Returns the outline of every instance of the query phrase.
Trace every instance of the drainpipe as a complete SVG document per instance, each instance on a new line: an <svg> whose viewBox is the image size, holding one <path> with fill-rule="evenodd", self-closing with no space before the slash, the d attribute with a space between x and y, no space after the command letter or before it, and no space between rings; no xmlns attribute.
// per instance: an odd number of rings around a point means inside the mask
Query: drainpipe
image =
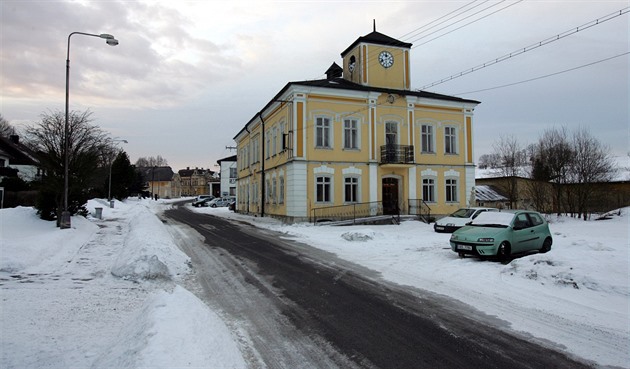
<svg viewBox="0 0 630 369"><path fill-rule="evenodd" d="M261 133L262 140L261 149L262 147L261 162L261 194L262 192L261 201L261 211L260 216L264 218L265 208L265 189L266 191L265 184L265 145L265 123L262 116L262 111L258 114L262 124L262 135Z"/></svg>

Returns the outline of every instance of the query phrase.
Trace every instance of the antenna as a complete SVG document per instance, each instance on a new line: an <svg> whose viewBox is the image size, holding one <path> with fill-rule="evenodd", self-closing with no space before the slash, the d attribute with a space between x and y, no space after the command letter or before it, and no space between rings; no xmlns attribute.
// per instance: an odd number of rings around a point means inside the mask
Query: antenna
<svg viewBox="0 0 630 369"><path fill-rule="evenodd" d="M373 21L373 31L376 32L376 22L374 18Z"/></svg>

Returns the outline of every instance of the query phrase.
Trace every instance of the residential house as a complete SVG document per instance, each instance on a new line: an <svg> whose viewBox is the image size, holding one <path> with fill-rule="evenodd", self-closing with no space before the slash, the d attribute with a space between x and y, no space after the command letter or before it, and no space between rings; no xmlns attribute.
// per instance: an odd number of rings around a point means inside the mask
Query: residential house
<svg viewBox="0 0 630 369"><path fill-rule="evenodd" d="M184 169L178 171L181 182L182 196L194 196L210 194L217 196L212 189L214 184L218 182L218 179L215 172L208 169L198 168L191 169L188 167Z"/></svg>
<svg viewBox="0 0 630 369"><path fill-rule="evenodd" d="M342 64L333 63L326 73L326 79L289 82L236 134L238 187L237 192L237 211L281 218L291 221L310 219L318 211L336 208L342 213L361 208L367 215L414 213L419 202L429 207L432 215L448 214L468 204L475 182L473 157L473 113L478 101L411 89L411 45L374 31L355 40L341 54Z"/></svg>
<svg viewBox="0 0 630 369"><path fill-rule="evenodd" d="M219 160L217 162L220 168L220 182L221 180L220 192L221 196L236 196L237 165L237 155L233 155Z"/></svg>
<svg viewBox="0 0 630 369"><path fill-rule="evenodd" d="M7 137L0 136L0 177L16 175L21 179L27 182L31 182L35 180L39 180L43 176L44 172L40 165L36 155L33 151L20 142L18 135L11 135Z"/></svg>
<svg viewBox="0 0 630 369"><path fill-rule="evenodd" d="M154 167L138 167L136 170L140 173L145 184L145 193L148 193L152 198L156 195L160 198L164 198L168 199L182 197L182 190L180 176L172 171L171 167L167 166Z"/></svg>

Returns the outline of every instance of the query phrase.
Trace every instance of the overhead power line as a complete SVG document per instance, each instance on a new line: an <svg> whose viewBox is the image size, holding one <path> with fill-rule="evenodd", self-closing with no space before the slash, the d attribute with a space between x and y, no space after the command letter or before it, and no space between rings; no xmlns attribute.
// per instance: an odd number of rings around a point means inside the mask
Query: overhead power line
<svg viewBox="0 0 630 369"><path fill-rule="evenodd" d="M482 92L497 89L508 87L529 82L546 78L565 73L597 64L630 54L630 51L620 54L593 62L575 67L557 72L529 79L511 83L498 86L471 91L460 93L453 94L456 96L459 96L474 93Z"/></svg>
<svg viewBox="0 0 630 369"><path fill-rule="evenodd" d="M421 87L421 90L423 90L452 80L479 70L498 63L509 59L548 44L559 40L571 35L603 23L607 21L628 13L630 6L582 25L536 43L517 50L474 67Z"/></svg>
<svg viewBox="0 0 630 369"><path fill-rule="evenodd" d="M462 25L461 26L435 37L422 43L414 45L413 48L416 48L423 45L456 31L475 23L486 18L506 9L518 4L524 0L519 0L514 2L481 17ZM501 2L494 4L468 16L430 33L415 39L413 41L418 41L438 32L448 28L456 24L479 14L491 8L499 5L506 0L501 1Z"/></svg>

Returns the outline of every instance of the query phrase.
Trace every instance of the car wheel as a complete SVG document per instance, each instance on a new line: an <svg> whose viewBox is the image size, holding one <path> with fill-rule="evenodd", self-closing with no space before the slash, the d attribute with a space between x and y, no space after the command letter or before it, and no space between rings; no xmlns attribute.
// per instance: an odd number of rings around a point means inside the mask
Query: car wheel
<svg viewBox="0 0 630 369"><path fill-rule="evenodd" d="M552 240L552 239L548 237L545 240L543 243L542 247L540 250L541 253L545 253L551 250Z"/></svg>
<svg viewBox="0 0 630 369"><path fill-rule="evenodd" d="M497 251L497 255L498 259L502 262L509 260L510 254L510 246L508 242L507 241L503 241L499 246Z"/></svg>
<svg viewBox="0 0 630 369"><path fill-rule="evenodd" d="M216 208L218 206L216 204L212 204L211 206L212 208Z"/></svg>

